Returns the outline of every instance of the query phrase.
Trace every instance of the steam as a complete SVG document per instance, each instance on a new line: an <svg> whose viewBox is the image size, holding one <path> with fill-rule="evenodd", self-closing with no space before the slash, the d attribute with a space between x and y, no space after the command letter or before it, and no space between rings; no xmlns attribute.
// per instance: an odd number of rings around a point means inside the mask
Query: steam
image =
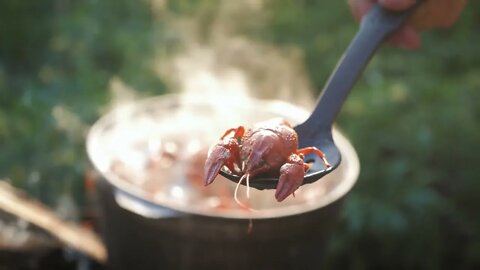
<svg viewBox="0 0 480 270"><path fill-rule="evenodd" d="M196 15L189 14L188 17L168 16L164 1L155 0L154 8L158 16L169 17L169 25L173 35L177 35L179 51L170 55L166 54L167 48L159 46L154 68L158 75L186 99L199 100L210 103L216 112L212 114L213 119L209 121L215 123L213 141L219 137L225 128L219 127L227 122L236 125L247 125L242 111L232 111L232 103L242 104L242 108L249 108L251 98L283 100L309 109L313 104L312 89L302 61L302 54L300 50L295 48L279 48L278 46L250 38L242 30L251 27L261 27L266 17L262 1L256 0L244 0L238 1L220 0L217 8L213 11L198 10ZM239 185L234 190L234 199L242 209L254 210L243 204L237 196ZM200 19L206 16L210 16L212 22L208 25L204 25ZM247 197L249 197L249 188L247 188ZM248 174L246 178L248 185Z"/></svg>
<svg viewBox="0 0 480 270"><path fill-rule="evenodd" d="M139 95L137 91L133 88L125 83L121 78L115 76L111 78L109 82L110 100L110 107L115 108L122 105L130 103L134 100L138 99Z"/></svg>
<svg viewBox="0 0 480 270"><path fill-rule="evenodd" d="M169 26L181 42L178 46L184 48L176 54L164 55L165 48L160 46L158 56L154 66L156 73L170 84L171 88L186 95L200 96L209 100L243 100L250 97L265 99L273 99L286 101L310 108L313 102L311 85L303 65L301 50L293 48L280 48L268 43L252 39L243 33L245 28L260 27L264 23L265 13L262 2L249 0L237 1L221 0L218 7L213 13L208 15L213 17L211 24L204 26L200 20L203 10L198 10L198 16L173 17L169 22ZM157 9L163 10L165 16L163 1L155 1Z"/></svg>
<svg viewBox="0 0 480 270"><path fill-rule="evenodd" d="M261 106L268 103L252 102L251 98L285 101L309 109L314 101L311 85L304 69L301 50L293 48L281 48L269 43L249 38L244 29L262 26L265 15L263 2L255 0L220 0L213 10L203 10L202 6L196 13L183 16L170 13L166 0L151 0L152 12L158 20L168 24L166 36L174 41L175 51L168 41L159 43L152 66L156 74L168 85L171 92L182 93L180 102L158 104L155 99L140 104L144 107L137 107L131 102L140 97L137 91L124 83L120 78L114 77L110 82L112 101L109 107L114 107L114 113L108 114L108 121L94 130L98 139L90 143L89 150L92 156L96 158L94 162L101 172L113 178L117 177L124 183L128 182L142 188L142 192L160 202L173 200L176 204L187 203L199 198L208 206L224 204L223 197L215 193L229 193L234 184L227 181L216 181L217 185L208 189L195 189L195 182L203 183L202 178L186 185L185 171L191 167L201 173L210 146L215 144L223 131L236 125L249 125L282 112L288 112L295 119L302 115L284 103L268 102L269 109ZM268 205L273 196L256 196L253 189L252 194L256 199L255 206ZM200 167L192 167L196 156ZM210 19L205 23L205 16Z"/></svg>

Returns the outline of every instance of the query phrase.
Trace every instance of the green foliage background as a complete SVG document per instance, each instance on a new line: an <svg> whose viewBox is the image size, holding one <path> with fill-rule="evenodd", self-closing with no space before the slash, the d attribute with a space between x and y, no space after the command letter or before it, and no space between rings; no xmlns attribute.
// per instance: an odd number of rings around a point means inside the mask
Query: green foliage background
<svg viewBox="0 0 480 270"><path fill-rule="evenodd" d="M369 269L374 268L471 269L480 267L480 217L478 213L480 188L480 169L479 162L480 141L480 1L470 1L459 22L449 30L424 33L422 49L414 52L385 47L376 55L350 97L338 120L338 124L352 141L360 157L362 169L358 183L346 199L342 222L329 245L325 268ZM84 173L89 167L84 148L84 133L62 129L55 119L55 108L61 106L76 114L76 121L88 126L104 113L111 97L108 86L111 77L118 77L145 96L162 94L169 91L168 84L152 70L152 60L161 45L166 52L178 50L179 36L169 28L168 18L183 15L198 16L206 30L220 0L199 1L187 0L167 1L164 16L154 16L151 1L103 0L70 1L50 0L24 1L4 0L0 4L0 175L50 205L56 205L59 194L70 193L82 206ZM318 94L333 67L357 28L344 1L270 0L264 2L265 16L259 23L246 24L240 31L252 39L272 43L281 48L300 48L308 72Z"/></svg>

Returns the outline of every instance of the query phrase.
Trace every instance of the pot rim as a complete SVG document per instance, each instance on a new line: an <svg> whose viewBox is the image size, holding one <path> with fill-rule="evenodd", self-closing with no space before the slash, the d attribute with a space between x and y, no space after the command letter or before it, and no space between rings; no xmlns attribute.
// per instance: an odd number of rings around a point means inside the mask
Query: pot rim
<svg viewBox="0 0 480 270"><path fill-rule="evenodd" d="M255 211L248 211L235 209L218 211L207 211L174 203L170 200L161 203L146 195L142 188L124 180L114 174L105 174L98 165L99 161L98 152L94 149L98 143L98 135L106 124L121 110L145 107L146 104L155 103L157 107L162 105L162 103L171 104L172 100L181 101L183 95L175 94L165 94L167 95L156 96L134 101L117 107L105 114L92 125L87 135L86 144L87 153L89 158L96 170L108 182L115 188L128 196L122 198L127 198L135 201L134 204L139 207L144 207L143 212L148 211L155 213L170 213L167 215L158 214L156 217L167 217L187 215L195 215L219 218L244 219L262 219L277 218L296 215L320 209L340 199L351 189L358 179L360 168L359 160L356 152L354 148L345 136L335 126L333 129L333 137L342 154L342 163L347 162L349 167L344 173L344 179L334 188L319 199L305 204L297 204L265 210ZM267 111L281 115L286 113L285 106L288 106L288 110L293 115L298 116L299 123L308 117L308 113L302 108L283 101L273 100L262 100L250 98L249 101ZM189 102L195 102L203 104L203 100L200 101L193 97ZM336 174L333 171L331 175Z"/></svg>

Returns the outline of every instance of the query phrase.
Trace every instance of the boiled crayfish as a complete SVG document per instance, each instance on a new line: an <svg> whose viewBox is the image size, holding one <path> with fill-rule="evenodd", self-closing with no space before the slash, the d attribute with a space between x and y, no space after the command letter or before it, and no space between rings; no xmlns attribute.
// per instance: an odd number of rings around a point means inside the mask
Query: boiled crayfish
<svg viewBox="0 0 480 270"><path fill-rule="evenodd" d="M304 162L304 155L312 153L320 157L327 168L330 166L323 152L314 147L310 147L298 149L298 136L288 121L281 119L276 119L258 124L255 128L246 130L243 126L227 130L221 137L219 142L212 148L205 164L205 173L204 175L205 185L211 184L214 180L223 166L225 166L234 174L242 177L239 182L246 178L248 187L249 177L253 177L259 175L279 176L279 180L276 189L275 198L280 202L295 192L303 182L305 172L309 169L309 165Z"/></svg>

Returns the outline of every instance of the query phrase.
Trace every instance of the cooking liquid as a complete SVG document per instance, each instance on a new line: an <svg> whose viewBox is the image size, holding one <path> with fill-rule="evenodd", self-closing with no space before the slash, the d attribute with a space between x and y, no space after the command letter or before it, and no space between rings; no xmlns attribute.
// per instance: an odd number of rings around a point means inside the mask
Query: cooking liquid
<svg viewBox="0 0 480 270"><path fill-rule="evenodd" d="M90 153L98 170L108 178L115 186L151 202L170 209L198 214L238 218L259 218L282 214L288 214L316 207L322 197L341 183L341 177L335 177L335 172L316 183L303 186L281 203L275 201L274 190L262 190L250 189L250 198L246 198L246 187L241 186L238 193L239 201L257 211L249 211L234 201L233 197L236 184L219 175L215 181L206 188L203 183L204 164L210 146L215 145L225 130L240 126L251 127L256 123L278 117L285 118L294 125L304 120L308 115L305 111L287 103L270 101L239 100L220 106L198 98L155 98L118 108L100 120L93 132L97 137L89 146Z"/></svg>

